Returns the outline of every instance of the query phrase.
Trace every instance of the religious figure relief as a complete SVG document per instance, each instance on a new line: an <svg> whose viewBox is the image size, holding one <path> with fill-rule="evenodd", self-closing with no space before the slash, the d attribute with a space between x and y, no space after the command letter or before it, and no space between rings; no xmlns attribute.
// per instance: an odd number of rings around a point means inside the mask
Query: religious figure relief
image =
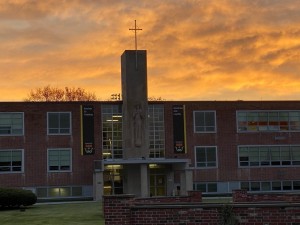
<svg viewBox="0 0 300 225"><path fill-rule="evenodd" d="M142 110L141 105L136 105L135 107L135 111L133 115L134 129L134 143L136 147L141 147L142 143L142 119L143 121Z"/></svg>

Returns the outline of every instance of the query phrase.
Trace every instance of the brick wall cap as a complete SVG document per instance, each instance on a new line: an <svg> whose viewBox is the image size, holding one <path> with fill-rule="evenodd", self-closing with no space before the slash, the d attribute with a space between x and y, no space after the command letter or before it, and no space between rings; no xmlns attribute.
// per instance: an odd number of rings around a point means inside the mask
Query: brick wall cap
<svg viewBox="0 0 300 225"><path fill-rule="evenodd" d="M201 209L208 208L220 208L224 206L225 205L229 205L235 208L267 208L271 208L275 207L276 208L280 207L285 208L300 208L300 203L284 203L280 202L274 203L266 202L268 203L250 203L252 202L238 203L226 204L222 203L216 204L218 203L203 203L203 204L187 202L188 203L181 203L183 202L175 204L177 203L171 204L165 203L141 204L143 203L137 204L135 204L129 208L133 209L144 208L150 208L148 209L155 208L162 208L160 209L167 208L197 208Z"/></svg>

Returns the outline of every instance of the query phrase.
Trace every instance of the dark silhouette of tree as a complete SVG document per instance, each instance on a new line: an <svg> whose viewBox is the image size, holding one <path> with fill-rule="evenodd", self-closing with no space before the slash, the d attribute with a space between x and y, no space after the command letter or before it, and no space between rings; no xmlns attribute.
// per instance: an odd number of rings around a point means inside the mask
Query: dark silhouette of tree
<svg viewBox="0 0 300 225"><path fill-rule="evenodd" d="M111 94L111 98L107 100L110 101L121 101L122 99L122 94L120 93L113 93L115 94ZM152 97L148 97L148 101L165 101L167 100L161 97L157 97L151 96Z"/></svg>
<svg viewBox="0 0 300 225"><path fill-rule="evenodd" d="M151 96L152 97L148 97L148 101L165 101L167 100L161 97L157 97Z"/></svg>
<svg viewBox="0 0 300 225"><path fill-rule="evenodd" d="M74 88L66 87L63 89L52 87L49 85L46 86L41 88L37 88L33 90L30 91L27 98L23 99L26 101L37 102L43 102L43 101L47 102L52 101L50 102L59 101L93 101L97 100L96 94L88 92L84 89L80 88Z"/></svg>

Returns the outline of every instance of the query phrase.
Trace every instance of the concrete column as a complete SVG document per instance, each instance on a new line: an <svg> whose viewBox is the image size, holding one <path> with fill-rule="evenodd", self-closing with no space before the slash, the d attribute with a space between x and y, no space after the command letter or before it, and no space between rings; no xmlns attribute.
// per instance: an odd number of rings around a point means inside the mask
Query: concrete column
<svg viewBox="0 0 300 225"><path fill-rule="evenodd" d="M192 170L188 170L186 169L180 172L180 184L181 188L180 191L180 195L188 195L188 191L194 190L193 189L193 174Z"/></svg>
<svg viewBox="0 0 300 225"><path fill-rule="evenodd" d="M103 172L94 172L93 177L93 199L96 201L102 201L103 191Z"/></svg>
<svg viewBox="0 0 300 225"><path fill-rule="evenodd" d="M141 188L141 197L149 197L149 190L148 169L148 165L146 164L141 164L140 167L141 175L140 173L141 177L141 184L140 182Z"/></svg>
<svg viewBox="0 0 300 225"><path fill-rule="evenodd" d="M177 187L174 187L174 171L172 171L170 170L167 174L167 195L173 196L174 194L175 196L175 188Z"/></svg>

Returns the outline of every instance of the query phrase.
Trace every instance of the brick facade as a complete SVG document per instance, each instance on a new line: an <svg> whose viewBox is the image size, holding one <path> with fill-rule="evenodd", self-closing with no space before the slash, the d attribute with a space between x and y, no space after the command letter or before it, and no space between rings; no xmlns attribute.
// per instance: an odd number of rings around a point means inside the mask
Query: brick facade
<svg viewBox="0 0 300 225"><path fill-rule="evenodd" d="M148 104L160 104L164 105L165 151L165 158L170 159L190 159L190 168L193 172L193 183L217 183L229 188L221 193L231 193L232 189L240 188L239 184L244 181L248 182L255 181L261 182L266 181L299 181L300 165L253 167L244 168L239 166L238 151L238 146L245 145L267 145L271 146L282 145L300 145L300 131L264 132L257 132L241 133L237 131L236 114L238 110L275 110L300 111L300 101L197 101L193 102L171 101L164 102L152 102ZM0 102L0 112L24 112L24 136L0 136L0 150L7 149L24 149L24 173L0 173L0 187L20 187L25 188L67 186L93 186L93 161L102 159L102 139L101 108L102 104L115 104L122 105L118 102ZM82 156L80 149L81 144L80 127L80 105L93 105L95 114L94 118L95 155L87 156ZM173 105L185 105L186 113L186 122L187 152L183 154L174 153L172 110ZM72 172L47 172L47 148L72 148ZM71 135L47 135L47 112L71 112L72 118L72 130ZM216 133L194 133L193 111L216 111ZM217 166L213 168L197 168L195 164L195 146L217 146ZM179 179L175 171L175 184Z"/></svg>
<svg viewBox="0 0 300 225"><path fill-rule="evenodd" d="M44 103L22 102L18 103L0 103L0 112L24 112L24 136L0 136L0 149L24 149L24 173L4 173L0 174L0 187L16 187L23 188L75 186L93 185L93 161L101 158L101 109L99 104L94 104L96 114L95 117L95 136L96 154L91 156L85 156L81 155L80 144L81 137L80 130L80 104L90 104L92 103L67 102L51 103L52 102ZM72 172L47 172L47 148L72 148ZM72 130L70 135L47 135L47 112L71 112L71 124Z"/></svg>

